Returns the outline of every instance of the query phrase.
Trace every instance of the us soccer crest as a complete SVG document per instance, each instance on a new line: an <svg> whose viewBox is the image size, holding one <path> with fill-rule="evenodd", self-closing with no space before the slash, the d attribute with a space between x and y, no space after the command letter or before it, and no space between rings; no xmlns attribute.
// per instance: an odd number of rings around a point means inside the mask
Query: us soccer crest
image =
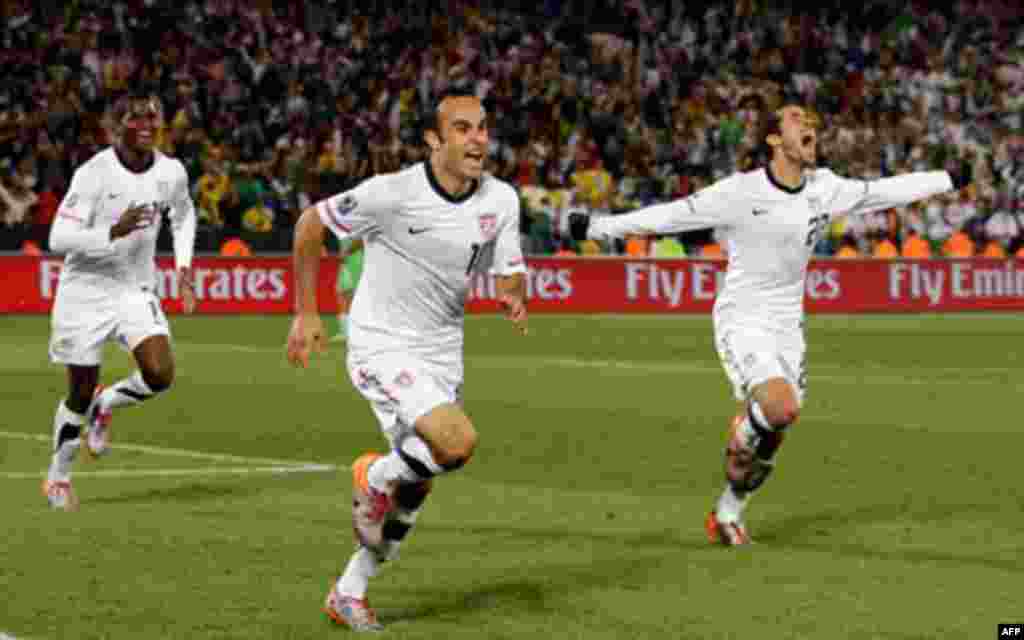
<svg viewBox="0 0 1024 640"><path fill-rule="evenodd" d="M478 219L481 232L485 240L489 241L495 238L497 230L497 214L490 213L480 215Z"/></svg>

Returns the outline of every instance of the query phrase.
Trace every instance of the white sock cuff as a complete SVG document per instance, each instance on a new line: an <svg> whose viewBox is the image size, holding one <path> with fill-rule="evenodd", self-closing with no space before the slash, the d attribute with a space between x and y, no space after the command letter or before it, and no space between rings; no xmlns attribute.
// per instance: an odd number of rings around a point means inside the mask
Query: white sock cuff
<svg viewBox="0 0 1024 640"><path fill-rule="evenodd" d="M423 466L429 475L422 474L422 470L410 464L414 471L425 479L429 478L444 472L443 468L435 462L433 455L427 443L417 434L414 433L406 437L401 443L399 448L403 454L412 458Z"/></svg>
<svg viewBox="0 0 1024 640"><path fill-rule="evenodd" d="M62 400L59 405L57 410L56 419L57 424L61 426L68 423L78 425L83 425L86 421L86 415L77 413L67 407L66 400Z"/></svg>
<svg viewBox="0 0 1024 640"><path fill-rule="evenodd" d="M754 423L753 427L758 427L768 431L773 431L775 430L773 426L768 420L756 400L751 399L748 406L749 417L753 419Z"/></svg>
<svg viewBox="0 0 1024 640"><path fill-rule="evenodd" d="M137 370L131 375L131 383L138 389L148 395L154 395L155 393L145 382L143 377L141 371Z"/></svg>

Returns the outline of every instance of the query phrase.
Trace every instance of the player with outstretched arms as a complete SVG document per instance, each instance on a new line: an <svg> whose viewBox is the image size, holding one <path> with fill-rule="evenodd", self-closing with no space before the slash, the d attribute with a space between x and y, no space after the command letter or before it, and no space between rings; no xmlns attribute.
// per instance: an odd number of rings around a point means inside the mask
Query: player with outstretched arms
<svg viewBox="0 0 1024 640"><path fill-rule="evenodd" d="M494 273L504 313L525 333L525 265L519 242L519 199L512 186L482 171L489 142L484 109L474 96L452 94L442 97L423 132L430 151L428 160L398 172L373 176L352 189L324 200L303 212L295 231L294 258L297 307L288 338L288 358L293 364L307 366L311 351L324 349L324 335L316 296L317 276L325 228L342 240L363 240L365 256L362 276L351 306L346 366L352 383L370 404L391 449L388 454L366 453L354 461L352 521L358 547L327 596L324 611L337 622L360 632L382 628L366 597L368 583L383 562L396 558L399 545L415 522L434 478L466 465L477 446L477 431L462 407L464 306L470 281L477 274Z"/></svg>
<svg viewBox="0 0 1024 640"><path fill-rule="evenodd" d="M568 216L568 230L576 240L620 238L632 234L659 235L715 227L727 248L728 264L723 287L716 297L713 314L716 349L741 405L732 423L725 454L726 486L705 523L710 540L728 545L742 545L752 541L742 518L750 495L760 487L775 467L775 456L785 432L798 418L806 387L804 363L803 302L806 270L818 237L837 216L862 214L905 204L965 186L965 177L941 171L918 172L870 181L842 178L826 168L817 168L817 135L815 119L801 105L789 104L763 117L760 141L770 160L765 167L732 175L688 197L621 215L590 219L581 213Z"/></svg>
<svg viewBox="0 0 1024 640"><path fill-rule="evenodd" d="M169 327L155 292L155 250L162 215L171 223L179 287L186 312L192 312L195 303L191 271L196 223L186 170L180 162L155 150L156 131L163 121L162 107L156 98L134 92L116 99L106 115L115 143L95 155L76 170L51 230L49 243L53 252L65 255L51 318L52 331L49 349L51 360L67 366L70 393L59 405L53 423L54 452L43 491L52 508L71 510L78 502L71 485L71 466L81 445L81 428L87 426L86 451L98 457L109 450L111 413L114 408L138 404L168 389L175 375ZM112 339L131 352L139 369L132 375L106 388L98 386L103 346Z"/></svg>

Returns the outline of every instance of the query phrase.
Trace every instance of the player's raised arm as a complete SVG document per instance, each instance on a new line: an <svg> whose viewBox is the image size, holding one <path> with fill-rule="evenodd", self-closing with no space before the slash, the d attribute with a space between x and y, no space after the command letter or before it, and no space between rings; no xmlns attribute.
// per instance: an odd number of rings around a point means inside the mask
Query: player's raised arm
<svg viewBox="0 0 1024 640"><path fill-rule="evenodd" d="M734 178L726 178L685 198L666 203L649 206L627 214L604 216L592 219L588 215L575 213L568 216L569 232L576 241L590 239L607 241L612 238L622 238L628 235L652 235L671 234L698 229L727 226L735 221L743 208L736 206L736 182Z"/></svg>
<svg viewBox="0 0 1024 640"><path fill-rule="evenodd" d="M288 339L288 359L294 365L307 366L312 350L322 352L326 341L318 306L317 287L320 260L326 229L330 229L340 240L359 240L377 227L377 217L386 207L387 187L380 178L371 178L350 191L335 195L304 210L296 226L293 244L293 259L295 298L294 318Z"/></svg>
<svg viewBox="0 0 1024 640"><path fill-rule="evenodd" d="M188 176L182 165L180 177L176 185L174 200L169 215L178 280L185 312L192 313L195 308L195 294L192 270L197 222L194 205L189 192Z"/></svg>
<svg viewBox="0 0 1024 640"><path fill-rule="evenodd" d="M953 190L959 190L970 182L970 175L958 173L954 175L946 171L934 171L912 172L890 177L872 180L858 180L839 177L828 170L822 170L827 179L832 181L831 188L832 198L828 207L830 211L840 214L865 214L893 207L902 206L926 198Z"/></svg>

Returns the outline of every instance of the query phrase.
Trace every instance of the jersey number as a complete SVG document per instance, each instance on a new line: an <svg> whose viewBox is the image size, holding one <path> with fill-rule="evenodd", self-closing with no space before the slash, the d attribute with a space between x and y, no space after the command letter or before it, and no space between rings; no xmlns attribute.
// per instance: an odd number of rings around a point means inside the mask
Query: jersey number
<svg viewBox="0 0 1024 640"><path fill-rule="evenodd" d="M466 275L472 274L471 273L478 260L480 256L482 245L479 243L473 243L471 246L472 254L466 269Z"/></svg>
<svg viewBox="0 0 1024 640"><path fill-rule="evenodd" d="M805 245L808 247L812 247L820 236L823 230L828 223L830 217L827 213L811 217L808 221L809 227L805 241Z"/></svg>

